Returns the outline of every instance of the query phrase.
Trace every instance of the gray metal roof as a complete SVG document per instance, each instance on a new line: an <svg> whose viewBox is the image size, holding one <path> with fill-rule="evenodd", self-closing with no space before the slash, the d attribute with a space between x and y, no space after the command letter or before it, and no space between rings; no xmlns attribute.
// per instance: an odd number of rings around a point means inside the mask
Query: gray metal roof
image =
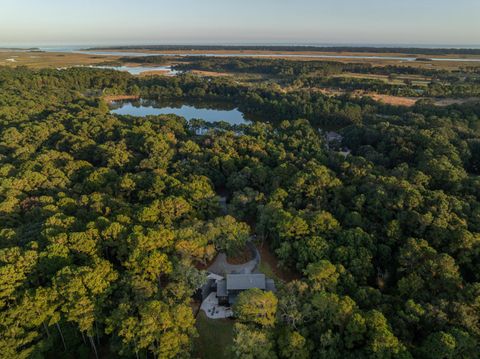
<svg viewBox="0 0 480 359"><path fill-rule="evenodd" d="M227 283L225 279L224 279L217 281L217 297L226 297L228 296L227 289Z"/></svg>
<svg viewBox="0 0 480 359"><path fill-rule="evenodd" d="M264 290L266 289L266 278L264 274L228 274L226 278L227 286L227 290L245 290L253 288L258 288Z"/></svg>
<svg viewBox="0 0 480 359"><path fill-rule="evenodd" d="M275 283L273 279L266 279L266 289L267 291L276 292L276 288Z"/></svg>

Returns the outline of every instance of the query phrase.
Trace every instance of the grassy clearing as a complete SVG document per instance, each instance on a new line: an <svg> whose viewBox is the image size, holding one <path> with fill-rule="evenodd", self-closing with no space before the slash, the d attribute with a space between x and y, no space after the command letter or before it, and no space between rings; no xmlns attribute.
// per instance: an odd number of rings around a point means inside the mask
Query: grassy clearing
<svg viewBox="0 0 480 359"><path fill-rule="evenodd" d="M18 52L0 51L0 66L27 66L33 68L53 68L68 67L82 65L90 65L99 64L108 61L118 60L118 56L102 56L68 53L40 52Z"/></svg>
<svg viewBox="0 0 480 359"><path fill-rule="evenodd" d="M204 312L200 311L197 317L196 325L199 335L200 336L194 340L194 358L211 359L216 359L229 358L228 350L233 343L233 329L234 321L227 319L221 320L223 319L214 320L207 318Z"/></svg>
<svg viewBox="0 0 480 359"><path fill-rule="evenodd" d="M152 71L146 71L139 74L138 76L142 77L155 76L172 76L168 70L156 70Z"/></svg>
<svg viewBox="0 0 480 359"><path fill-rule="evenodd" d="M235 74L224 72L207 71L199 70L193 70L190 72L199 76L208 77L221 77L232 76Z"/></svg>
<svg viewBox="0 0 480 359"><path fill-rule="evenodd" d="M364 94L364 96L368 96L375 100L375 101L391 105L398 106L402 106L411 107L415 105L415 103L420 99L418 98L413 98L396 96L379 94L373 93L368 93Z"/></svg>

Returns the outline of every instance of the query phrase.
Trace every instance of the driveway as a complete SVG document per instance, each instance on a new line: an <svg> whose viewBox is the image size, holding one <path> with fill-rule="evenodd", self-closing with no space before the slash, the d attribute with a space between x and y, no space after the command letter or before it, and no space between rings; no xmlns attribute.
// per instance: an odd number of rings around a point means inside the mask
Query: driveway
<svg viewBox="0 0 480 359"><path fill-rule="evenodd" d="M254 258L248 262L241 264L229 264L227 261L227 257L225 253L219 253L215 260L206 271L219 275L224 276L227 274L249 274L254 272L260 262L260 254L256 247L250 242L248 246L252 252Z"/></svg>

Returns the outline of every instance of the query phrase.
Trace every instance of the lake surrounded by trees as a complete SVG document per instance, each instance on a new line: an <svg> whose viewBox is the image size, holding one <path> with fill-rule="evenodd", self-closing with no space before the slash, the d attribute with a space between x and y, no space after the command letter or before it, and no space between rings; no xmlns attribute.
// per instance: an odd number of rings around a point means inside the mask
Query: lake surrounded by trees
<svg viewBox="0 0 480 359"><path fill-rule="evenodd" d="M232 108L228 109L220 104L214 103L200 103L196 104L176 103L163 103L155 101L140 100L136 101L120 101L112 103L111 108L111 113L119 115L128 115L142 117L153 115L166 115L173 114L183 117L189 121L193 119L200 119L212 123L223 121L233 125L249 124L251 121L245 117L243 113L236 108Z"/></svg>

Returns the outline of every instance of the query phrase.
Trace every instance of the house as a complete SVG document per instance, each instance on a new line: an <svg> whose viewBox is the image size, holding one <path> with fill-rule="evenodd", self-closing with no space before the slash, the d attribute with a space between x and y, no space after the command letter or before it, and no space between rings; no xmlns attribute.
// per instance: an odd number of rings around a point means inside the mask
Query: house
<svg viewBox="0 0 480 359"><path fill-rule="evenodd" d="M343 139L343 136L336 132L332 131L327 131L325 134L325 136L327 140L328 143L336 142L341 143Z"/></svg>
<svg viewBox="0 0 480 359"><path fill-rule="evenodd" d="M264 274L227 274L226 278L217 281L216 295L219 305L230 306L234 304L238 295L243 291L254 288L257 288L266 291L275 291L275 285L273 279L267 279Z"/></svg>
<svg viewBox="0 0 480 359"><path fill-rule="evenodd" d="M213 273L208 273L206 283L202 286L198 288L197 289L193 296L194 300L204 301L211 293L216 292L217 285L217 281L218 282L224 279L225 278L221 276Z"/></svg>

